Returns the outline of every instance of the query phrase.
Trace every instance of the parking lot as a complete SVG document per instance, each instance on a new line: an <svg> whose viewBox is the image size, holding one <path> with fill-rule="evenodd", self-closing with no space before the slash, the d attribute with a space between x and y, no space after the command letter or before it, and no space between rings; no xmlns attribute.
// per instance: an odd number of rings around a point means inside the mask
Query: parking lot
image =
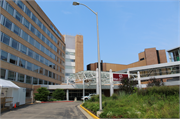
<svg viewBox="0 0 180 119"><path fill-rule="evenodd" d="M32 118L32 119L36 118L40 118L47 119L45 118L54 119L52 118L57 119L87 119L87 117L81 112L77 106L81 104L83 102L60 102L58 103L45 103L35 104L24 106L14 109L10 111L4 112L1 114L1 118L12 118L16 119L21 118Z"/></svg>

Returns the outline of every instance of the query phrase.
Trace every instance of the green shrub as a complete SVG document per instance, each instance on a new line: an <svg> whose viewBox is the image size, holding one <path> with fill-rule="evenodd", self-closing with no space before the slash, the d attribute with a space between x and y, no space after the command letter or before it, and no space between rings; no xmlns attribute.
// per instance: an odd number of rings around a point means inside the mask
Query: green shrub
<svg viewBox="0 0 180 119"><path fill-rule="evenodd" d="M53 98L48 101L59 101L57 99L53 99Z"/></svg>
<svg viewBox="0 0 180 119"><path fill-rule="evenodd" d="M118 99L118 95L115 93L111 96L113 100L117 100Z"/></svg>
<svg viewBox="0 0 180 119"><path fill-rule="evenodd" d="M43 101L47 101L47 97L49 96L49 92L47 88L43 87L39 88L37 90L38 93L35 93L35 98L34 96L35 100Z"/></svg>
<svg viewBox="0 0 180 119"><path fill-rule="evenodd" d="M56 89L52 94L53 98L59 100L63 100L65 95L65 91L64 93L63 89Z"/></svg>

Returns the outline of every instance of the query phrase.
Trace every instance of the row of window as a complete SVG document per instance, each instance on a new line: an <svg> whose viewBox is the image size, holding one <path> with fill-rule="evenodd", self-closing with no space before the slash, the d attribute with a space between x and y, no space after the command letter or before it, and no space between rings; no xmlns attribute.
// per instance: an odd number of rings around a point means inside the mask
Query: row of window
<svg viewBox="0 0 180 119"><path fill-rule="evenodd" d="M75 59L66 59L68 58L65 59L66 63L69 62L75 62Z"/></svg>
<svg viewBox="0 0 180 119"><path fill-rule="evenodd" d="M6 61L7 62L21 67L37 73L47 76L51 78L53 78L57 80L59 80L63 78L63 77L60 76L52 72L45 69L34 64L23 59L9 53L2 50L1 50L0 54L1 58L2 61ZM60 72L60 67L57 68L59 69L56 69L57 67L55 68L55 65L53 67L52 65L50 66L54 68L54 69L59 70Z"/></svg>
<svg viewBox="0 0 180 119"><path fill-rule="evenodd" d="M21 23L26 27L40 39L44 42L52 49L60 55L60 50L55 46L43 35L31 24L19 13L15 10L14 9L13 7L6 2L5 1L6 5L4 5L4 7L8 13L9 13L14 17ZM24 4L20 1L18 1L18 6L19 4L20 3ZM61 45L59 42L59 46L61 47ZM62 56L64 57L64 55L62 52Z"/></svg>
<svg viewBox="0 0 180 119"><path fill-rule="evenodd" d="M61 67L61 70L60 67L56 65L42 56L28 48L22 44L15 40L10 37L2 32L0 32L0 37L1 35L0 39L1 39L0 41L9 46L27 55L32 58L33 58L38 61L54 69L60 71L58 72L64 73L64 71ZM59 62L60 64L60 60L58 57Z"/></svg>
<svg viewBox="0 0 180 119"><path fill-rule="evenodd" d="M0 15L1 24L5 26L7 28L15 33L22 38L28 42L32 45L36 47L36 48L40 50L47 55L53 59L60 63L60 58L55 55L42 45L38 42L35 40L25 32L22 30L20 28L10 21L5 17L2 15ZM64 66L64 63L63 60L61 64ZM6 42L8 42L7 40ZM59 49L58 51L60 51ZM3 19L5 20L2 20ZM59 53L60 55L60 52Z"/></svg>
<svg viewBox="0 0 180 119"><path fill-rule="evenodd" d="M47 81L42 79L40 79L26 75L18 73L18 72L11 71L6 69L0 69L1 71L1 78L4 79L15 81L16 81L29 84L38 85L58 85L52 82Z"/></svg>
<svg viewBox="0 0 180 119"><path fill-rule="evenodd" d="M52 25L50 25L51 29L61 38L63 38L61 36Z"/></svg>
<svg viewBox="0 0 180 119"><path fill-rule="evenodd" d="M38 25L53 41L57 44L58 44L58 40L54 37L56 36L52 36L54 35L42 24L44 23L41 23L39 19L24 5L20 0L14 0L14 1L22 10L23 11ZM53 28L51 26L50 28L52 28L52 29L57 35L57 37L58 35L60 39L62 39L61 35ZM60 42L59 43L60 45Z"/></svg>
<svg viewBox="0 0 180 119"><path fill-rule="evenodd" d="M66 55L74 55L75 57L75 52L70 52L66 51Z"/></svg>

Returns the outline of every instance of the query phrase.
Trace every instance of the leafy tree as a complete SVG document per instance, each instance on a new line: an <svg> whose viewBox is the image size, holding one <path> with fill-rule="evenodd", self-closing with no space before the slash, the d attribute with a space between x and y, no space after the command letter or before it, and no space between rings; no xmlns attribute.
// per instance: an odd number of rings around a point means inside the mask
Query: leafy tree
<svg viewBox="0 0 180 119"><path fill-rule="evenodd" d="M128 78L124 78L119 82L123 84L119 85L119 90L122 91L123 91L127 94L129 94L133 93L133 90L137 89L135 88L137 84L137 81L133 81L132 79Z"/></svg>
<svg viewBox="0 0 180 119"><path fill-rule="evenodd" d="M47 88L43 87L39 88L37 90L38 93L35 93L35 98L34 96L35 100L46 101L47 101L47 96L49 96L49 92Z"/></svg>
<svg viewBox="0 0 180 119"><path fill-rule="evenodd" d="M63 100L65 95L65 91L64 93L63 89L56 89L52 94L53 98L59 100Z"/></svg>
<svg viewBox="0 0 180 119"><path fill-rule="evenodd" d="M162 84L160 79L152 78L151 78L148 83L147 86L147 87L158 86L163 86L164 85L163 81Z"/></svg>

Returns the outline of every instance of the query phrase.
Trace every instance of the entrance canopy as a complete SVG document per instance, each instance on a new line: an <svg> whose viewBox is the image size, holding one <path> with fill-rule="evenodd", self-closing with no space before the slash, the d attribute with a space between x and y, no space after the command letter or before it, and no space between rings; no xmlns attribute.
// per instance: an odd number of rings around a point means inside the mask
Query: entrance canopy
<svg viewBox="0 0 180 119"><path fill-rule="evenodd" d="M0 79L0 87L5 88L18 88L16 89L21 88L17 86L17 85L10 81L2 79Z"/></svg>

